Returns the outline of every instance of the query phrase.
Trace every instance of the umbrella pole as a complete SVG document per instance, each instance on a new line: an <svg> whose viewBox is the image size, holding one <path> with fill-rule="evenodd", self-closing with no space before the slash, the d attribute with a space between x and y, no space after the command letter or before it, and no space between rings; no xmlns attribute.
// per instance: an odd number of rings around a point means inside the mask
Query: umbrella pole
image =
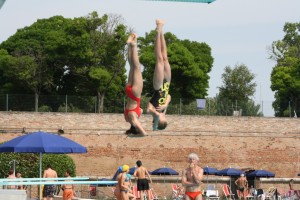
<svg viewBox="0 0 300 200"><path fill-rule="evenodd" d="M40 175L39 177L42 178L42 154L40 151L40 160L39 158L40 164L39 176ZM40 183L39 188L39 192L40 190L39 195L39 199L41 200L42 198L42 186Z"/></svg>

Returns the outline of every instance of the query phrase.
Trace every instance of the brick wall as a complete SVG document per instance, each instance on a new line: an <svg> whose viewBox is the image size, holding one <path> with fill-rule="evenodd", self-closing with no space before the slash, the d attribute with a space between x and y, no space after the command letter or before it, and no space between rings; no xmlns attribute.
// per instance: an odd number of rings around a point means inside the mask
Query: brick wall
<svg viewBox="0 0 300 200"><path fill-rule="evenodd" d="M129 126L125 121L122 114L99 114L55 113L13 112L0 112L0 131L4 133L0 135L0 142L4 142L20 135L23 127L29 132L40 130L51 132L56 132L60 129L64 129L64 136L88 147L88 153L70 155L75 161L77 168L77 175L110 176L115 172L118 166L125 163L134 166L136 160L141 159L146 166L151 170L164 166L171 167L179 171L186 167L186 158L189 153L194 152L199 153L201 166L209 166L221 169L229 167L263 169L269 170L276 173L276 177L295 177L300 171L300 118L276 118L197 116L189 116L169 115L168 119L170 123L166 130L157 132L151 131L151 115L142 115L141 120L149 136L141 138L128 138L124 133Z"/></svg>

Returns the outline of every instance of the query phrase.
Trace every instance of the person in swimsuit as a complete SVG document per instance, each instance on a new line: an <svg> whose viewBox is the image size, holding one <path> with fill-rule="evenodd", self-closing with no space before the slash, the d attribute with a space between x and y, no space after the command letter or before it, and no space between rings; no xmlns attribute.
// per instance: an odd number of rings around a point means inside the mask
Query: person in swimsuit
<svg viewBox="0 0 300 200"><path fill-rule="evenodd" d="M11 179L15 179L16 178L15 175L14 170L10 169L12 170L9 170L8 177L6 178ZM5 187L7 188L5 189L15 189L18 187L14 185L10 185Z"/></svg>
<svg viewBox="0 0 300 200"><path fill-rule="evenodd" d="M156 30L155 49L155 53L156 61L153 78L153 85L154 93L147 106L147 113L150 113L153 117L153 130L161 130L167 128L167 121L165 116L167 108L171 100L171 97L169 93L169 88L171 80L171 68L168 59L167 52L167 48L164 36L163 29L164 21L157 19L156 22Z"/></svg>
<svg viewBox="0 0 300 200"><path fill-rule="evenodd" d="M152 180L148 171L143 165L142 167L142 163L139 159L136 163L138 168L135 170L134 175L134 176L138 178L137 181L137 189L140 194L140 199L144 199L144 195L146 191L148 194L148 198L150 197L150 193L149 182L152 183ZM146 179L146 175L148 178L148 179ZM148 180L149 178L149 181Z"/></svg>
<svg viewBox="0 0 300 200"><path fill-rule="evenodd" d="M63 200L72 200L74 197L74 185L70 184L65 184L62 186L63 192ZM65 174L66 178L71 178L70 173L71 175L70 171L66 171ZM68 181L72 181L70 180L65 180Z"/></svg>
<svg viewBox="0 0 300 200"><path fill-rule="evenodd" d="M136 134L140 136L143 136L147 135L139 119L140 116L143 111L140 107L140 100L143 87L143 80L138 56L137 45L137 36L135 33L131 33L127 41L128 47L128 60L130 67L130 69L128 77L128 82L126 86L127 103L125 109L124 114L125 120L131 124L131 128L127 131L126 132L127 134L132 133Z"/></svg>
<svg viewBox="0 0 300 200"><path fill-rule="evenodd" d="M238 195L239 199L243 199L246 200L246 195L248 187L248 182L244 175L245 174L241 174L239 178L235 181L236 186L237 185L239 192L240 190L239 194L241 195Z"/></svg>
<svg viewBox="0 0 300 200"><path fill-rule="evenodd" d="M123 165L122 168L122 173L119 174L117 179L118 181L118 189L120 190L120 194L119 195L120 199L125 200L129 200L129 193L131 192L130 183L130 179L127 175L127 174L129 171L129 166L127 165Z"/></svg>
<svg viewBox="0 0 300 200"><path fill-rule="evenodd" d="M200 167L198 165L199 158L197 154L193 153L190 153L188 157L189 167L182 171L182 184L185 188L185 200L202 200L202 194L200 184L201 186L201 181L203 177L203 169Z"/></svg>
<svg viewBox="0 0 300 200"><path fill-rule="evenodd" d="M50 200L54 200L53 199L55 192L55 185L48 185L45 183L43 191L43 199L46 200L49 198ZM44 170L43 178L57 178L58 176L57 177L57 173L56 171L52 169L50 164L48 164L46 170Z"/></svg>

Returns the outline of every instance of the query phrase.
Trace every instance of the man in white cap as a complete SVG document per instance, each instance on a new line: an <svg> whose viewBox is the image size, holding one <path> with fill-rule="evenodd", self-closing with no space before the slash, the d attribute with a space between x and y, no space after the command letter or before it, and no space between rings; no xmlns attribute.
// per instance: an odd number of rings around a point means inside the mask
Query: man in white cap
<svg viewBox="0 0 300 200"><path fill-rule="evenodd" d="M238 195L239 199L243 199L246 200L248 186L248 182L244 175L245 174L241 174L239 178L235 181L236 186L237 184L238 190Z"/></svg>

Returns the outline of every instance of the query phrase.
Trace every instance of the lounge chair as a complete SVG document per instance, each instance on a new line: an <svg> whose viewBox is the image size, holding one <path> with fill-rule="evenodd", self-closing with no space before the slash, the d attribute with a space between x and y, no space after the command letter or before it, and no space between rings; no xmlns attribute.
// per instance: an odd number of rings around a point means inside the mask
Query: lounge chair
<svg viewBox="0 0 300 200"><path fill-rule="evenodd" d="M158 197L154 191L152 187L150 190L150 198L149 196L148 200L158 200Z"/></svg>
<svg viewBox="0 0 300 200"><path fill-rule="evenodd" d="M173 184L172 187L172 199L176 200L181 199L185 198L184 197L184 192L181 186L176 184Z"/></svg>
<svg viewBox="0 0 300 200"><path fill-rule="evenodd" d="M232 199L234 200L235 198L235 194L232 193L228 185L226 184L224 184L223 187L223 191L224 195L227 200Z"/></svg>
<svg viewBox="0 0 300 200"><path fill-rule="evenodd" d="M136 199L140 199L140 194L137 189L137 186L132 186L132 188L131 188L134 195Z"/></svg>
<svg viewBox="0 0 300 200"><path fill-rule="evenodd" d="M218 192L218 190L207 190L206 193L207 199L214 199L212 200L216 199L219 200L220 198Z"/></svg>
<svg viewBox="0 0 300 200"><path fill-rule="evenodd" d="M260 200L271 200L276 190L276 188L272 187L270 187L267 191L263 191L263 189L257 189L257 198Z"/></svg>

